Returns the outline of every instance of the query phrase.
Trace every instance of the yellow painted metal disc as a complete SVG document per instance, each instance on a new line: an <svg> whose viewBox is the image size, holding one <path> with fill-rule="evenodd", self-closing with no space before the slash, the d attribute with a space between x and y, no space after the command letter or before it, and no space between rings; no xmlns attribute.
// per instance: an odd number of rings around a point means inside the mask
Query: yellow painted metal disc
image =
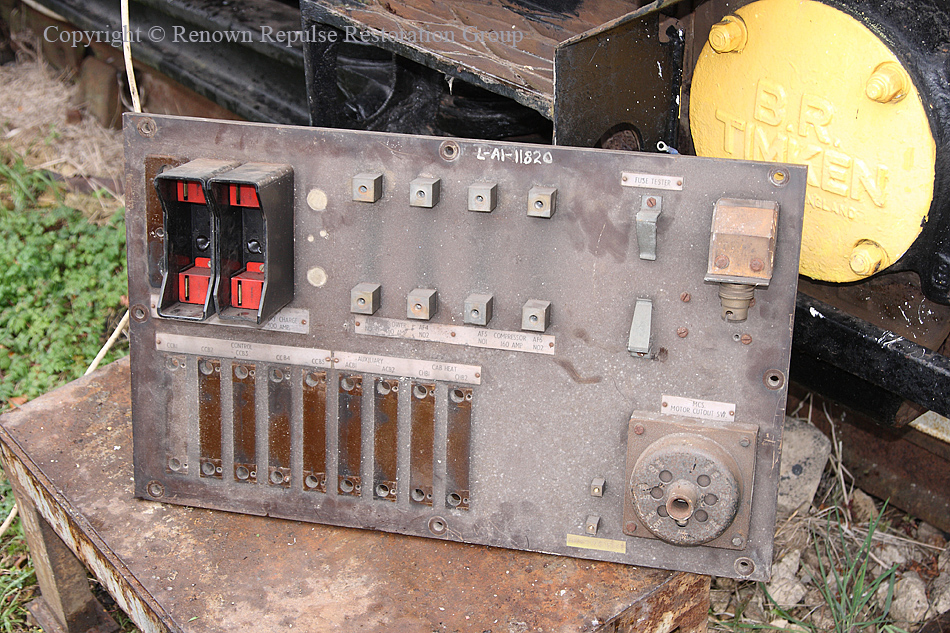
<svg viewBox="0 0 950 633"><path fill-rule="evenodd" d="M704 156L806 164L809 169L800 273L816 279L838 283L860 280L896 262L918 237L933 200L936 147L921 97L897 57L865 26L844 12L812 0L759 0L743 7L714 29L695 67L690 96L690 125L697 154Z"/></svg>

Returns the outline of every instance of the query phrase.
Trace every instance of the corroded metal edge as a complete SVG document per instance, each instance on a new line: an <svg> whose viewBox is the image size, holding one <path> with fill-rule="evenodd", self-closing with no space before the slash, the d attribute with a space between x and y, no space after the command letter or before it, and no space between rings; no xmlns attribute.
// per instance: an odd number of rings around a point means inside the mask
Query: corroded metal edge
<svg viewBox="0 0 950 633"><path fill-rule="evenodd" d="M86 520L55 487L39 466L33 462L13 436L0 424L0 459L7 477L29 496L39 513L50 525L62 540L110 593L120 607L144 633L176 633L181 631L157 602L141 584Z"/></svg>

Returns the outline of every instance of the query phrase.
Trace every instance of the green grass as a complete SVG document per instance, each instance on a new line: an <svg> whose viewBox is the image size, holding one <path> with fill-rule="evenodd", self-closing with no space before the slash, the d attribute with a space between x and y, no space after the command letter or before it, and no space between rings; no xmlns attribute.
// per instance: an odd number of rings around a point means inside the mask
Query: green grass
<svg viewBox="0 0 950 633"><path fill-rule="evenodd" d="M46 173L27 168L19 156L0 155L0 237L0 309L0 404L16 397L30 399L82 375L108 335L113 319L124 311L120 299L127 294L124 215L120 211L103 226L90 223L80 212L66 206L58 186ZM126 353L120 346L104 359L105 364Z"/></svg>
<svg viewBox="0 0 950 633"><path fill-rule="evenodd" d="M102 226L88 221L82 213L65 205L61 187L45 172L28 168L21 157L0 148L0 331L0 407L5 409L42 394L83 374L123 312L122 297L127 294L124 215L121 211ZM40 630L28 625L25 606L39 591L19 518L0 540L0 633L18 633ZM9 515L15 503L9 482L0 474L0 522ZM127 346L119 345L102 361L106 363L127 353ZM122 630L135 630L127 624Z"/></svg>

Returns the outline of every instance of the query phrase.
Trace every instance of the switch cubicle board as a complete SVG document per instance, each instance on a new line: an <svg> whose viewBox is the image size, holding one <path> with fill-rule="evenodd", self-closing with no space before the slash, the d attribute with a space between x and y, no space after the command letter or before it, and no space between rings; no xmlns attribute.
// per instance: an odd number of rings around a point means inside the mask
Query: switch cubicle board
<svg viewBox="0 0 950 633"><path fill-rule="evenodd" d="M754 579L769 575L805 187L806 168L678 156L217 121L152 115L125 115L135 483L137 496L173 503L639 565Z"/></svg>

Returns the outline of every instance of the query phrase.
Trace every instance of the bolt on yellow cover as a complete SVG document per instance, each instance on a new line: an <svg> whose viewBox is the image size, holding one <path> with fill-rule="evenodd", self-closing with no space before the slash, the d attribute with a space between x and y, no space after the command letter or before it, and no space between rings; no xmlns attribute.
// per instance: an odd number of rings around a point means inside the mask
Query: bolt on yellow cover
<svg viewBox="0 0 950 633"><path fill-rule="evenodd" d="M870 29L844 12L813 0L759 0L743 7L714 27L695 68L690 96L690 125L697 153L702 156L806 164L809 169L800 273L820 281L845 282L860 280L896 262L914 242L928 216L933 197L936 148L926 113L916 87L896 56Z"/></svg>

